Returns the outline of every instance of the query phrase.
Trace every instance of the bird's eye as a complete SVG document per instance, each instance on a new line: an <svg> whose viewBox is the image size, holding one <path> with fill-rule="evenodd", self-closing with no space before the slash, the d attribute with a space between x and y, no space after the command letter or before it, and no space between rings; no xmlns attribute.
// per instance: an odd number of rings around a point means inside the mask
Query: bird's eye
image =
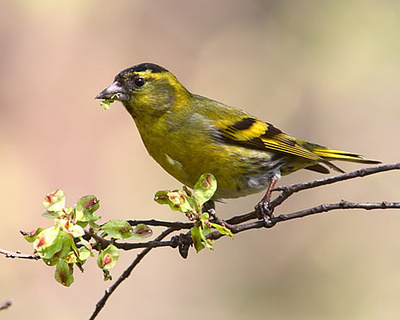
<svg viewBox="0 0 400 320"><path fill-rule="evenodd" d="M135 86L140 87L144 85L145 84L145 80L143 78L139 77L135 79L134 82Z"/></svg>

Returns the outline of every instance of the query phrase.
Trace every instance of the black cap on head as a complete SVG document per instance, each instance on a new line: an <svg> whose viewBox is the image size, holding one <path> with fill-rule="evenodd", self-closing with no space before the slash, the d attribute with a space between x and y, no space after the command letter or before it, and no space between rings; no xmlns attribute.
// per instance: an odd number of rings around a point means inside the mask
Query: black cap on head
<svg viewBox="0 0 400 320"><path fill-rule="evenodd" d="M138 72L142 72L148 70L149 70L153 73L168 72L166 69L158 65L151 63L142 63L129 68L130 71Z"/></svg>

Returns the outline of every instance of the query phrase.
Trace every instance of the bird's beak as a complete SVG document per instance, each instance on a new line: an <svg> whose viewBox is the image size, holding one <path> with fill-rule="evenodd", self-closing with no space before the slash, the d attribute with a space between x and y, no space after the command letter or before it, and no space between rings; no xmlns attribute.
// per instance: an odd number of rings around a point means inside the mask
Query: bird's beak
<svg viewBox="0 0 400 320"><path fill-rule="evenodd" d="M106 88L98 94L95 98L96 99L110 99L122 101L127 100L129 100L129 96L127 91L116 81L113 84Z"/></svg>

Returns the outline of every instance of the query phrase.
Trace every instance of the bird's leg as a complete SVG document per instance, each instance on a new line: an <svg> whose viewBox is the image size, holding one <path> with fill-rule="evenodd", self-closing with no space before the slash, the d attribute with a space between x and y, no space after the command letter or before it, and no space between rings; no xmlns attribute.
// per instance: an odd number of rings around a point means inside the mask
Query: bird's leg
<svg viewBox="0 0 400 320"><path fill-rule="evenodd" d="M264 196L259 203L255 206L255 211L256 209L257 216L260 220L263 219L268 226L270 223L270 219L273 215L273 210L271 210L270 205L271 195L272 191L280 177L280 175L275 174L270 179L268 187Z"/></svg>

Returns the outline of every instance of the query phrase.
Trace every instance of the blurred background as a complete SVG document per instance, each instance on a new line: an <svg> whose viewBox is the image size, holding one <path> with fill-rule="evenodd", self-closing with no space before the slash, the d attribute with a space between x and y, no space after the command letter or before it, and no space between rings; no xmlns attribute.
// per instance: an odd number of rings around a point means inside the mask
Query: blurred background
<svg viewBox="0 0 400 320"><path fill-rule="evenodd" d="M297 137L332 147L355 152L388 163L399 161L400 73L400 2L392 0L305 1L227 0L180 1L96 0L44 1L8 0L0 2L0 201L1 210L0 248L31 253L32 247L19 235L19 231L49 226L51 221L41 217L43 196L57 188L64 189L70 206L87 193L101 198L100 214L104 221L114 218L127 219L151 218L175 221L182 217L153 202L156 190L182 187L179 183L165 173L147 154L132 120L119 102L105 112L94 98L124 68L143 62L157 63L172 71L190 91L242 108ZM190 253L188 260L181 259L177 252L166 248L154 250L110 299L98 319L108 319L117 317L159 319L291 319L397 319L400 313L400 214L392 210L367 212L354 210L334 212L280 224L273 229L251 231L218 241L213 252ZM28 315L42 319L87 319L110 282L104 283L94 260L87 263L85 274L75 271L75 284L66 289L53 280L53 270L40 261L13 260L0 257L0 302L12 297L14 305L1 313L1 319L20 319ZM398 200L399 172L391 172L294 195L277 213L286 213L341 199L356 201ZM217 205L217 212L224 218L251 211L261 194ZM305 170L282 179L280 185L311 180L322 176ZM115 280L136 255L136 251L123 254L113 273ZM346 163L340 166L348 172L360 166Z"/></svg>

